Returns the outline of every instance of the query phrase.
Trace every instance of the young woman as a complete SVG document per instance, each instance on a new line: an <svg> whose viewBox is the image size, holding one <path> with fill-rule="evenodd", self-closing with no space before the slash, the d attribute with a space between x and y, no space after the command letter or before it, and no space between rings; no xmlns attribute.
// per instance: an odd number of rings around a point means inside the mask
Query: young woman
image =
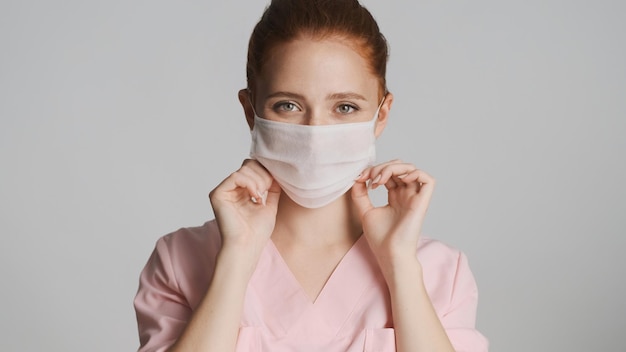
<svg viewBox="0 0 626 352"><path fill-rule="evenodd" d="M142 273L135 303L142 351L475 351L487 351L487 340L474 328L477 296L476 285L463 254L439 242L419 236L435 183L433 178L411 164L396 160L373 165L375 139L382 133L388 121L394 96L386 90L385 75L388 46L371 14L355 0L272 0L250 38L247 69L248 87L238 93L252 136L251 158L209 193L216 219L200 227L182 229L161 238ZM384 186L388 192L388 205L375 208L368 195L368 189Z"/></svg>

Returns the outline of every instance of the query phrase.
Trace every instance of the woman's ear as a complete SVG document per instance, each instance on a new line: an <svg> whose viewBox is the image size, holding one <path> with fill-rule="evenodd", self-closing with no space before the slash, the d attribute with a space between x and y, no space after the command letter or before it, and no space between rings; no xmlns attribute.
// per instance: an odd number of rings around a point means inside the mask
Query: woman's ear
<svg viewBox="0 0 626 352"><path fill-rule="evenodd" d="M377 139L381 135L383 131L386 126L389 116L390 111L393 101L393 93L386 93L384 100L380 108L375 126L375 135Z"/></svg>
<svg viewBox="0 0 626 352"><path fill-rule="evenodd" d="M238 97L241 104L243 108L247 123L248 123L250 130L252 130L254 126L254 118L255 114L251 97L251 92L246 87L238 92Z"/></svg>

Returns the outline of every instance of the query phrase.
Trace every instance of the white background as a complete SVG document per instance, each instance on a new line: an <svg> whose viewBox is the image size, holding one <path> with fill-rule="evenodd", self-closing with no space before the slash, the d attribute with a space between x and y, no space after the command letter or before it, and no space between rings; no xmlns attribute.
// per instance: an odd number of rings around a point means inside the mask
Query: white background
<svg viewBox="0 0 626 352"><path fill-rule="evenodd" d="M132 303L139 274L159 236L184 226L196 226L213 217L206 194L241 163L249 148L249 134L235 93L245 85L245 56L249 34L265 6L265 1L32 1L2 0L0 4L0 351L132 351L139 345ZM439 180L425 232L466 252L480 289L478 328L491 340L491 351L624 351L623 336L626 331L625 181L626 123L626 2L605 0L587 1L380 1L363 1L374 14L391 45L388 82L396 98L389 127L379 141L379 161L398 157L413 162Z"/></svg>

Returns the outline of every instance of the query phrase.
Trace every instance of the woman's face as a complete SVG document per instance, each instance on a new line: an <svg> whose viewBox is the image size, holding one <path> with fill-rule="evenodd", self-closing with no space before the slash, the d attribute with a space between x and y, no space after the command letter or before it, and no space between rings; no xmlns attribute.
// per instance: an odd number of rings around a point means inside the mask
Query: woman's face
<svg viewBox="0 0 626 352"><path fill-rule="evenodd" d="M330 38L321 40L301 39L279 45L272 50L270 58L264 66L261 75L256 80L256 88L254 100L254 109L260 117L270 120L296 124L321 125L369 121L373 118L382 100L379 93L380 86L377 78L370 70L365 59L351 47L339 40ZM380 110L377 125L377 135L382 132L393 97L388 93ZM251 110L249 98L240 93L240 97L252 128L254 114Z"/></svg>

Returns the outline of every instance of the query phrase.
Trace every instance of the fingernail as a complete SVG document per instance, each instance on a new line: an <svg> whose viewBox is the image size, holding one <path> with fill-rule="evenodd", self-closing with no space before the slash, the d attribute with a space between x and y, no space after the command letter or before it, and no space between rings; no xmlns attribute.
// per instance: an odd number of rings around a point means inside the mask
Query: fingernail
<svg viewBox="0 0 626 352"><path fill-rule="evenodd" d="M261 200L262 205L266 205L266 203L267 191L266 191L262 193L257 190L257 194Z"/></svg>
<svg viewBox="0 0 626 352"><path fill-rule="evenodd" d="M372 182L373 184L377 184L380 180L382 176L382 175L379 174Z"/></svg>
<svg viewBox="0 0 626 352"><path fill-rule="evenodd" d="M362 174L359 174L354 180L356 181L357 180L361 178Z"/></svg>
<svg viewBox="0 0 626 352"><path fill-rule="evenodd" d="M256 204L257 204L257 199L255 197L251 197L251 201Z"/></svg>

